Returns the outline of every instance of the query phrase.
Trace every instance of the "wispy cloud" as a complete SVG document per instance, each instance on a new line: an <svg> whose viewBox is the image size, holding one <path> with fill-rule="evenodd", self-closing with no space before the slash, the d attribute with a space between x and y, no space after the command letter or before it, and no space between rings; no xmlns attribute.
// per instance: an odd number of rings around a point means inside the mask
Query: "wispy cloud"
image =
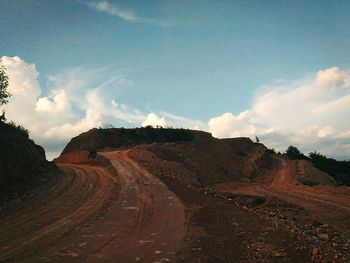
<svg viewBox="0 0 350 263"><path fill-rule="evenodd" d="M127 22L138 23L154 25L161 27L166 27L173 26L176 24L175 23L154 18L150 18L142 17L139 16L134 12L121 7L119 5L113 4L107 1L96 1L92 2L85 2L90 8L98 12L100 12L113 16L115 16Z"/></svg>
<svg viewBox="0 0 350 263"><path fill-rule="evenodd" d="M114 16L116 16L126 21L133 22L134 22L140 19L132 12L124 9L123 9L118 6L114 4L112 4L107 1L102 1L98 2L88 2L87 5L91 8L99 12L101 12Z"/></svg>
<svg viewBox="0 0 350 263"><path fill-rule="evenodd" d="M118 97L120 89L134 86L133 82L119 74L117 70L108 68L85 68L79 67L66 70L59 74L48 76L47 95L43 96L43 88L38 81L39 73L34 64L29 63L18 57L12 57L2 56L0 60L0 65L4 65L10 78L9 91L12 95L10 103L1 107L5 109L7 118L25 126L30 132L31 137L38 143L44 146L50 159L57 156L70 138L95 127L99 127L104 123L116 123L130 127L144 125L186 127L192 128L201 122L191 120L168 113L143 112L135 108L119 102Z"/></svg>

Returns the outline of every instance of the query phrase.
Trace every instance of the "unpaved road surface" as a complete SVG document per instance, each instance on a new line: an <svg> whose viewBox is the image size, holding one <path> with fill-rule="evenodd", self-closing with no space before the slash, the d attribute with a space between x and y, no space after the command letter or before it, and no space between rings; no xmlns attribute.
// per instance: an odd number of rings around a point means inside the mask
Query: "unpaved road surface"
<svg viewBox="0 0 350 263"><path fill-rule="evenodd" d="M313 218L322 223L332 225L341 231L348 234L350 233L350 227L349 223L350 213L350 189L343 187L319 186L312 187L295 183L296 167L286 160L281 158L278 158L280 165L275 171L270 174L268 182L263 182L240 185L241 184L233 185L222 185L217 188L237 194L245 194L272 197L276 197L287 202L304 208Z"/></svg>
<svg viewBox="0 0 350 263"><path fill-rule="evenodd" d="M0 220L0 262L150 262L175 262L176 253L181 247L187 231L183 204L179 200L161 181L141 168L128 157L128 151L123 152L107 152L103 155L111 161L113 169L99 166L63 164L59 165L64 175L57 183L33 199L17 204L1 215Z"/></svg>

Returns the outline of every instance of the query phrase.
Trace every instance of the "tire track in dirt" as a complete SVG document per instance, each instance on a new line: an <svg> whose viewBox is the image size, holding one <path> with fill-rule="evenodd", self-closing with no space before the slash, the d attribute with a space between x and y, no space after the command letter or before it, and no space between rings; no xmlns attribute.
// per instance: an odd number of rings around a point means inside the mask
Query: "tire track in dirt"
<svg viewBox="0 0 350 263"><path fill-rule="evenodd" d="M119 204L116 208L124 218L116 222L120 224L127 224L123 228L117 227L115 232L116 236L108 242L101 246L97 251L86 258L86 262L95 261L100 261L109 262L116 258L121 262L130 262L139 261L139 262L174 261L176 257L176 253L180 248L186 234L186 230L184 208L182 204L174 194L158 179L150 174L140 167L128 157L128 151L123 152L115 152L105 153L104 156L110 160L117 171L121 182L122 188L119 194Z"/></svg>
<svg viewBox="0 0 350 263"><path fill-rule="evenodd" d="M59 166L63 174L62 178L45 192L40 194L40 198L21 203L18 207L8 211L0 219L0 262L133 262L174 261L186 234L184 207L174 194L157 178L149 174L131 160L128 156L128 152L110 152L103 155L111 161L118 175L114 177L106 167L83 165L60 164Z"/></svg>
<svg viewBox="0 0 350 263"><path fill-rule="evenodd" d="M74 170L75 174L73 185L67 185L67 191L62 195L47 203L43 203L41 208L36 207L33 211L33 215L23 213L17 222L18 211L15 215L7 217L1 232L0 245L1 249L0 260L3 260L25 256L46 246L52 239L56 239L63 235L93 213L102 205L110 193L113 186L113 180L109 179L102 180L103 173L97 172L92 168L86 167L70 166L70 169ZM9 227L7 226L12 219L13 225ZM22 219L27 217L27 221Z"/></svg>

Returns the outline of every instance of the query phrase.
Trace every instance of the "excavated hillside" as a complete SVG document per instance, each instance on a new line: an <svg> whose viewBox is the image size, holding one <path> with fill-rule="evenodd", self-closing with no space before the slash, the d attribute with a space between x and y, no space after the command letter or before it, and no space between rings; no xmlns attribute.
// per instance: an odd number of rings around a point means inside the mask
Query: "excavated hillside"
<svg viewBox="0 0 350 263"><path fill-rule="evenodd" d="M252 142L249 138L217 139L205 132L180 129L169 129L145 127L133 129L93 129L72 139L59 157L55 161L63 177L41 194L41 198L22 203L20 208L13 209L0 219L0 261L21 262L220 262L254 263L259 262L342 262L350 262L350 190L346 187L337 185L334 179L305 160L290 160L285 156L271 153L263 144Z"/></svg>
<svg viewBox="0 0 350 263"><path fill-rule="evenodd" d="M266 176L272 172L279 163L263 144L253 142L248 138L216 139L211 134L201 131L178 129L157 129L146 127L147 128L123 129L114 128L106 129L93 129L74 138L67 144L60 157L55 160L56 163L82 163L90 161L97 152L126 149L135 149L131 152L135 158L142 160L145 166L149 162L149 168L155 168L156 163L165 174L177 176L180 181L189 185L202 188L225 182L249 182L264 181L270 177ZM298 166L298 174L294 178L296 183L312 185L335 185L334 180L327 174L317 169L309 161L302 161Z"/></svg>
<svg viewBox="0 0 350 263"><path fill-rule="evenodd" d="M13 125L0 122L0 204L17 196L22 196L41 187L56 178L57 172L56 166L46 160L44 149L29 139L24 129L18 126Z"/></svg>
<svg viewBox="0 0 350 263"><path fill-rule="evenodd" d="M226 139L222 140L212 137L211 134L205 132L180 129L156 129L148 128L126 129L117 129L93 129L74 138L69 142L56 162L60 162L81 163L88 160L91 153L119 149L134 148L142 152L142 150L152 153L161 159L175 166L168 169L170 174L180 169L182 176L182 180L187 182L196 187L204 187L218 183L225 182L247 180L252 180L261 176L268 169L272 162L271 158L267 152L267 148L263 145L258 143L254 143L248 138Z"/></svg>

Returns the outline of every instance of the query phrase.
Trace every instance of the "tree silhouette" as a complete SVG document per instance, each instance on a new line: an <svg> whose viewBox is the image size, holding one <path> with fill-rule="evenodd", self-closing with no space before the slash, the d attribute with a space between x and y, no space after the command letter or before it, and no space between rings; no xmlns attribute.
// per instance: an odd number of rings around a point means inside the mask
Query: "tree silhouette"
<svg viewBox="0 0 350 263"><path fill-rule="evenodd" d="M299 149L293 146L289 146L287 150L286 149L286 153L289 159L294 160L301 160L306 159L306 160L308 159L304 154L299 151Z"/></svg>
<svg viewBox="0 0 350 263"><path fill-rule="evenodd" d="M8 103L8 99L12 96L11 95L7 90L9 83L9 78L5 71L5 67L3 66L1 66L0 69L0 106L4 104Z"/></svg>

